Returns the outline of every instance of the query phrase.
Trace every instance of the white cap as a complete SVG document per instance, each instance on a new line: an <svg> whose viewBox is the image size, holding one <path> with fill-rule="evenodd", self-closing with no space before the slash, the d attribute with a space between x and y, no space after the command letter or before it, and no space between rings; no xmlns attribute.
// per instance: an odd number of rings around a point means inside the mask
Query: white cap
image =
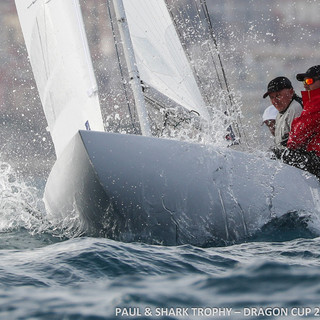
<svg viewBox="0 0 320 320"><path fill-rule="evenodd" d="M262 119L263 117L263 122L267 120L272 120L276 119L277 113L278 115L278 110L272 105L270 105L270 106L266 108L263 114Z"/></svg>

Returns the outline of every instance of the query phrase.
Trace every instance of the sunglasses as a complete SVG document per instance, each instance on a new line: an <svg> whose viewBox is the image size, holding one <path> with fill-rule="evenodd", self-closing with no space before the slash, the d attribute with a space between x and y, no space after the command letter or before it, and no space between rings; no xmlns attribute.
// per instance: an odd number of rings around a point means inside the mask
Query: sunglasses
<svg viewBox="0 0 320 320"><path fill-rule="evenodd" d="M309 85L313 84L315 81L319 80L319 78L305 78L304 80L304 84Z"/></svg>

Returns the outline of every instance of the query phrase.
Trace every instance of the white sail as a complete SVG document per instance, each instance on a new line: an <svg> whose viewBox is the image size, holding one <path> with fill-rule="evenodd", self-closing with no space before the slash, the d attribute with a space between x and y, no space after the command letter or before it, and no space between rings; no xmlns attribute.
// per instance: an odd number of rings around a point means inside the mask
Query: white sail
<svg viewBox="0 0 320 320"><path fill-rule="evenodd" d="M209 119L209 115L190 66L173 24L167 8L163 0L123 0L137 63L141 79L162 93L188 109L197 111L205 118Z"/></svg>
<svg viewBox="0 0 320 320"><path fill-rule="evenodd" d="M16 5L34 75L56 152L57 158L73 136L81 129L104 130L97 92L97 87L83 25L82 17L78 0L56 0L52 1L44 0L16 0Z"/></svg>

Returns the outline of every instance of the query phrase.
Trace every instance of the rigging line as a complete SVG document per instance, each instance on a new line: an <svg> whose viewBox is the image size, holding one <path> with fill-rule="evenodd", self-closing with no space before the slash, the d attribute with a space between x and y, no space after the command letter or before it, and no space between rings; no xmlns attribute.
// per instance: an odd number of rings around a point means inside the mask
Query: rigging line
<svg viewBox="0 0 320 320"><path fill-rule="evenodd" d="M233 114L234 113L238 114L234 108L234 103L230 89L227 79L221 56L218 49L218 45L213 30L213 28L210 17L206 2L206 0L200 0L201 5L205 15L206 20L208 24L209 30L210 35L217 51L217 53L222 72L224 80L228 94L231 106L231 110ZM241 132L239 127L238 122L242 125L239 115L237 121L233 121L235 127L237 131L239 138L241 138ZM247 139L245 139L246 143L247 145Z"/></svg>
<svg viewBox="0 0 320 320"><path fill-rule="evenodd" d="M208 10L206 2L206 0L200 0L200 3L205 16L205 18L207 22L209 30L209 34L212 40L217 51L217 54L221 69L223 77L226 87L228 94L229 92L229 97L231 105L233 108L233 103L231 95L230 90L225 71L222 61L222 59L219 50L216 38L213 31L213 28Z"/></svg>
<svg viewBox="0 0 320 320"><path fill-rule="evenodd" d="M224 90L222 81L220 77L220 73L219 73L218 69L213 53L213 51L209 42L207 42L208 51L215 70L218 82L220 86L221 90ZM198 5L197 1L195 0L193 2L196 9L198 20L199 18L199 23L202 29L204 37L207 38L207 35L208 31L205 27L203 23L203 19L200 14L201 10ZM232 140L232 142L235 138L235 134L234 134L232 126L227 127L227 131L229 131L230 136ZM209 82L211 87L214 92L215 90L215 88L213 88L213 85L211 81ZM241 136L239 132L239 139L240 137ZM228 110L228 105L227 108Z"/></svg>
<svg viewBox="0 0 320 320"><path fill-rule="evenodd" d="M201 88L203 87L201 79L194 65L194 64L191 63L192 59L191 55L189 52L185 43L185 41L182 41L184 39L182 34L178 26L177 21L174 16L172 10L169 5L168 2L168 0L165 0L165 3L167 8L175 27L175 29L177 33L179 38L182 46L186 55L187 59L189 63L192 67L193 73L195 75L197 84L198 84L199 88ZM210 104L210 100L206 92L202 92L205 91L202 89L201 91L204 95L206 100L206 104L209 105Z"/></svg>
<svg viewBox="0 0 320 320"><path fill-rule="evenodd" d="M191 120L191 116L187 117L188 116L184 114L178 115L180 114L175 114L173 113L175 112L170 109L175 110L175 108L167 108L156 100L149 96L145 95L145 99L155 108L157 108L161 113L161 108L165 111L163 124L161 132L161 136L166 127L169 120L173 118L175 119L179 119L174 121L177 123L170 125L176 128L183 122L187 123ZM191 110L187 112L190 114L193 112L200 116L198 112L194 110ZM158 133L161 130L157 128ZM172 112L170 115L170 110ZM150 116L148 117L152 120Z"/></svg>
<svg viewBox="0 0 320 320"><path fill-rule="evenodd" d="M203 19L200 14L201 10L199 8L198 4L196 0L194 0L190 3L193 3L195 9L193 9L197 12L196 17L197 19L198 17L198 22L202 30L203 34L203 35L206 39L206 34L208 33L203 23ZM207 43L208 51L210 54L213 65L215 70L220 88L223 89L223 84L219 74L216 62L213 54L212 49L209 43ZM210 85L213 90L213 88L212 83L210 81Z"/></svg>
<svg viewBox="0 0 320 320"><path fill-rule="evenodd" d="M223 84L219 74L216 62L211 48L209 43L207 43L208 51L210 55L216 74L220 88L223 89ZM200 25L203 32L204 37L206 37L206 32L207 34L204 24L202 23L202 19L199 12L201 11L199 8L199 7L196 0L193 1L193 2L196 12L197 12L196 17L198 17L199 25ZM213 85L211 81L210 82L210 86L214 92L214 90Z"/></svg>
<svg viewBox="0 0 320 320"><path fill-rule="evenodd" d="M159 103L159 102L146 95L144 95L146 102L148 102L152 108L156 108L157 109L161 112L162 107L164 109L166 108L160 104ZM156 136L161 137L163 133L164 129L164 125L163 124L162 129L159 129L155 120L154 122L153 119L150 114L149 112L148 115L148 116L152 123L155 128Z"/></svg>
<svg viewBox="0 0 320 320"><path fill-rule="evenodd" d="M231 94L226 77L220 54L219 53L217 43L215 38L214 38L212 25L210 19L208 12L208 9L206 12L203 8L203 3L201 0L202 10L204 12L208 27L211 38L213 40L217 50L220 63L220 68L222 69L224 77L225 83L227 89L228 95L230 102L232 108L233 106L233 102L231 98ZM211 55L212 60L216 73L220 87L223 91L223 86L218 70L217 71L217 66L213 57L212 50L209 44L208 45L209 51ZM202 19L200 15L201 10L199 8L196 2L196 0L193 1L197 14L196 15L196 16L199 20L200 25L201 25L203 32L204 36L207 33L202 22ZM240 140L241 135L237 122L233 121L239 138ZM235 136L232 126L228 126L228 131L230 131L231 136ZM228 110L227 114L231 112L230 111L227 104L227 110ZM210 101L207 95L206 96L207 101ZM231 110L233 114L236 111L232 110ZM180 18L181 16L181 11L180 13ZM205 13L207 12L207 16ZM211 25L211 30L210 28Z"/></svg>
<svg viewBox="0 0 320 320"><path fill-rule="evenodd" d="M113 36L117 59L119 67L120 75L123 89L126 101L129 114L132 126L134 130L135 134L138 134L138 131L135 125L135 121L133 116L132 113L129 99L128 94L127 88L125 84L125 78L121 62L119 50L117 43L115 28L111 11L110 0L106 1L108 11L111 28Z"/></svg>
<svg viewBox="0 0 320 320"><path fill-rule="evenodd" d="M196 1L190 3L192 4L193 3L194 8L197 13L195 16L195 19L197 19L200 26L200 28L202 31L202 35L200 35L200 39L202 44L204 38L205 39L206 38L205 35L206 32L203 24L202 21ZM212 57L213 65L217 75L218 81L222 89L222 84L220 78L215 61L214 60L210 50L208 50L210 53ZM212 104L211 98L210 100L209 95L206 90L204 93L204 94L206 97L209 106L210 105ZM213 85L211 81L209 81L209 85L212 91L214 91L214 89ZM193 25L197 25L197 21L193 21L195 22L192 25L193 29L196 30ZM190 14L189 16L189 20L192 21L190 17ZM197 36L198 38L199 36L199 35Z"/></svg>

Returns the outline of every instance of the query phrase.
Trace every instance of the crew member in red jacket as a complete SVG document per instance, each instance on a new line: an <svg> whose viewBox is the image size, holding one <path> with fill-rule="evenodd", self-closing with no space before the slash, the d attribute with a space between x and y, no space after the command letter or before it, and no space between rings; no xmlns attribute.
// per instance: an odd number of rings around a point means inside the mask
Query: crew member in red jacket
<svg viewBox="0 0 320 320"><path fill-rule="evenodd" d="M308 69L306 73L297 74L296 79L304 82L304 87L306 91L302 91L302 96L304 108L300 116L294 119L292 123L287 144L288 152L284 156L284 161L316 175L320 178L320 65L316 65Z"/></svg>

